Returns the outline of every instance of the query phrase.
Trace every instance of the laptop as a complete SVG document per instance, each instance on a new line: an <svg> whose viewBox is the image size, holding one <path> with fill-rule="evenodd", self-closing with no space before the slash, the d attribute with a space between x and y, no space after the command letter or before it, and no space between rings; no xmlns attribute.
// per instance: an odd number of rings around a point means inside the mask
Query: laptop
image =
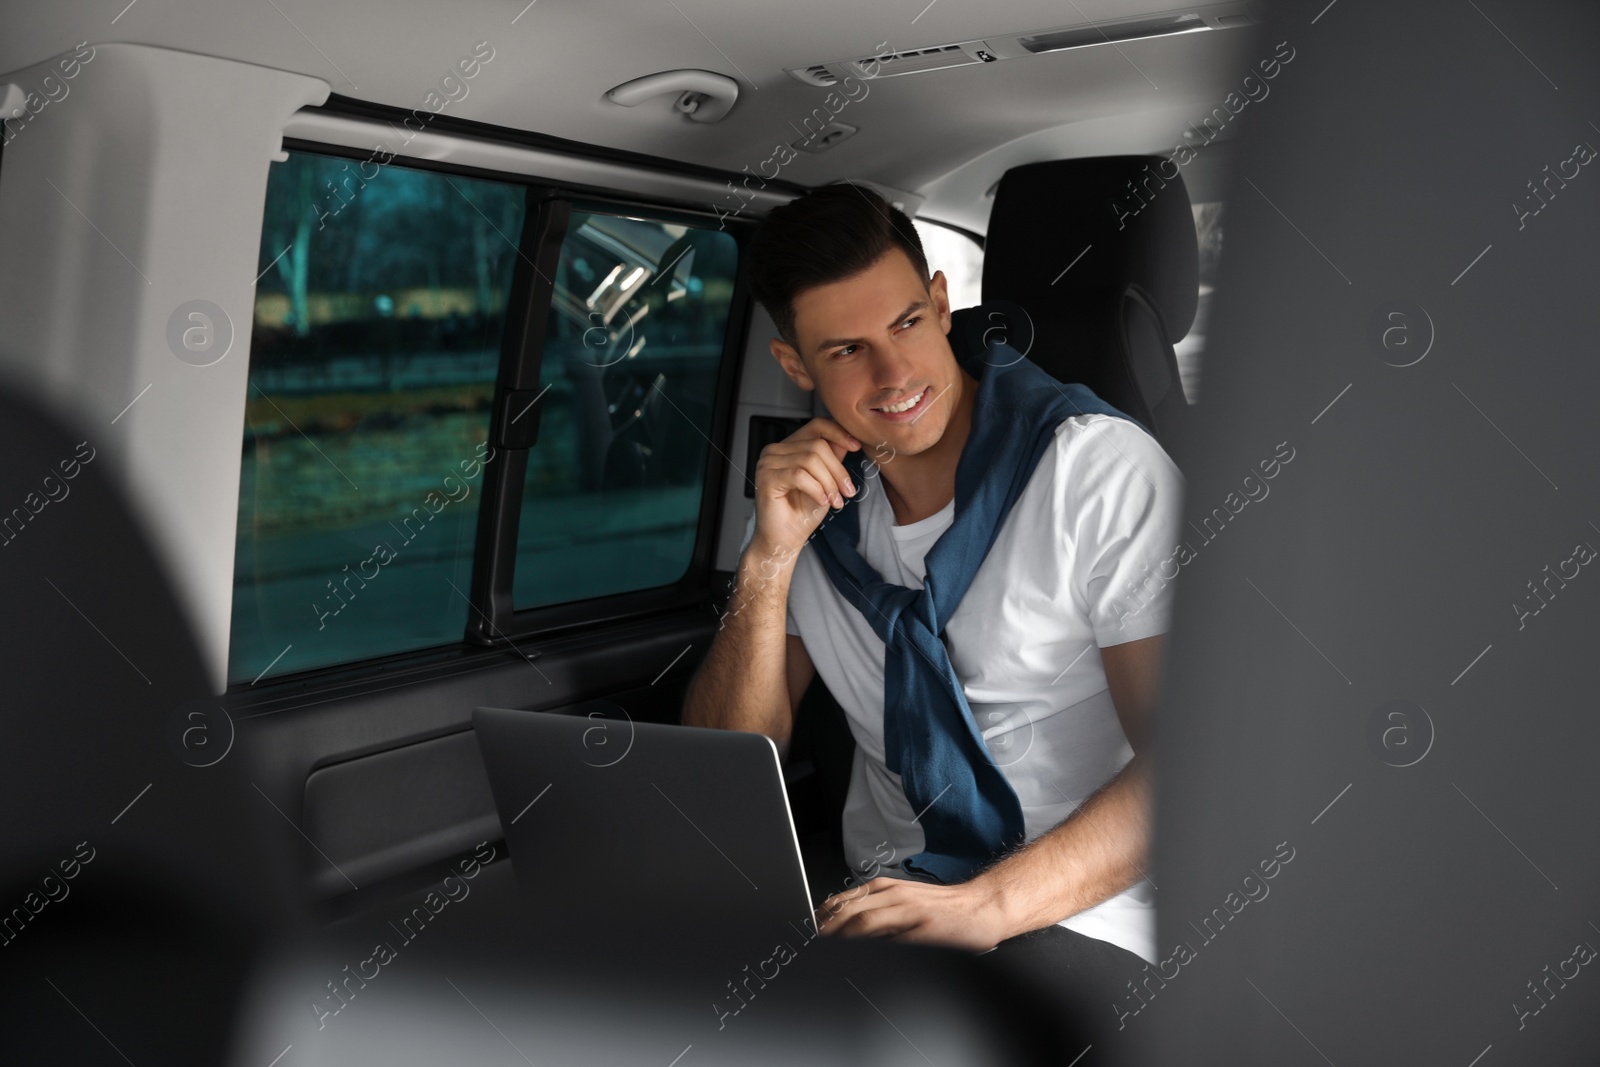
<svg viewBox="0 0 1600 1067"><path fill-rule="evenodd" d="M661 929L707 924L777 931L813 929L811 899L775 744L763 734L633 722L620 707L608 701L591 701L557 713L478 707L473 721L517 881L534 904L534 914L569 923L585 919Z"/></svg>

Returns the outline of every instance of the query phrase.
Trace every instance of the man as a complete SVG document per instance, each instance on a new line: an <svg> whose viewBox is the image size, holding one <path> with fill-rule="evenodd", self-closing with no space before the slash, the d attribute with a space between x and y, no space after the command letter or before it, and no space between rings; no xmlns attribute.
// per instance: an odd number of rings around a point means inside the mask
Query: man
<svg viewBox="0 0 1600 1067"><path fill-rule="evenodd" d="M786 752L796 706L817 672L844 708L857 744L843 827L846 856L855 870L880 875L825 902L822 932L846 936L886 936L984 951L1025 935L1031 945L1046 935L1081 970L1097 971L1108 981L1155 959L1153 899L1141 870L1148 843L1149 770L1146 749L1170 607L1170 587L1151 573L1176 539L1182 492L1178 468L1144 429L1079 386L1062 386L1006 347L973 374L959 364L946 337L952 322L944 275L929 273L916 232L905 215L862 186L824 187L770 213L750 252L753 290L781 332L769 350L795 384L818 393L828 413L763 451L754 473L755 512L723 625L685 697L685 723L766 733ZM942 586L922 583L936 564Z"/></svg>

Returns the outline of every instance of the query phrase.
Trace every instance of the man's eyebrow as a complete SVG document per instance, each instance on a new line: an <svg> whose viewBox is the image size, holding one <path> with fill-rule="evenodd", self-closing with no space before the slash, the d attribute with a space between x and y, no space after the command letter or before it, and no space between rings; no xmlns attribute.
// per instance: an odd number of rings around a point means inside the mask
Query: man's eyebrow
<svg viewBox="0 0 1600 1067"><path fill-rule="evenodd" d="M862 343L865 339L861 338L832 338L819 342L813 349L813 355L821 354L825 350L846 345ZM890 328L902 322L914 312L930 307L928 299L924 298L913 301L885 327Z"/></svg>

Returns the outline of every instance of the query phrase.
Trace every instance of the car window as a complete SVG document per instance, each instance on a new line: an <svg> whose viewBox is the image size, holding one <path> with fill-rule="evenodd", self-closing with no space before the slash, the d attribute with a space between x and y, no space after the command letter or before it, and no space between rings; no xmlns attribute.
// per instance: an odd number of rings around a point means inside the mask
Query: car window
<svg viewBox="0 0 1600 1067"><path fill-rule="evenodd" d="M943 271L947 280L947 290L952 310L976 306L982 302L983 249L971 237L946 225L924 219L915 219L913 223L921 241L930 272Z"/></svg>
<svg viewBox="0 0 1600 1067"><path fill-rule="evenodd" d="M271 166L263 220L242 449L229 679L234 682L459 641L465 628L482 470L509 286L525 209L524 186L294 151Z"/></svg>
<svg viewBox="0 0 1600 1067"><path fill-rule="evenodd" d="M1210 303L1220 262L1223 232L1223 203L1219 201L1195 202L1191 206L1196 228L1199 253L1199 288L1197 308L1194 321L1187 335L1174 346L1181 384L1187 401L1192 405L1198 401L1202 353L1204 348Z"/></svg>
<svg viewBox="0 0 1600 1067"><path fill-rule="evenodd" d="M539 438L529 457L520 518L513 588L513 607L522 610L669 585L683 576L690 564L701 507L718 377L728 328L738 256L735 239L714 229L640 217L574 210L562 244L542 355Z"/></svg>

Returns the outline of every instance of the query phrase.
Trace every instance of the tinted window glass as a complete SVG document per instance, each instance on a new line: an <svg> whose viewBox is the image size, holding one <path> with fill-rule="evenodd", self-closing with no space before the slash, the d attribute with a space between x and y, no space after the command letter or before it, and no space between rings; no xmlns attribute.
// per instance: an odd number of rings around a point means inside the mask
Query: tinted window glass
<svg viewBox="0 0 1600 1067"><path fill-rule="evenodd" d="M1192 203L1192 213L1196 224L1199 254L1199 292L1196 316L1188 334L1174 345L1183 392L1190 404L1197 402L1202 355L1209 316L1209 308L1219 268L1223 235L1223 203L1218 201Z"/></svg>
<svg viewBox="0 0 1600 1067"><path fill-rule="evenodd" d="M919 236L930 273L942 271L947 279L947 292L952 310L975 306L982 302L981 289L983 261L983 251L974 240L960 232L938 223L916 218L913 223Z"/></svg>
<svg viewBox="0 0 1600 1067"><path fill-rule="evenodd" d="M668 585L682 577L690 562L701 503L717 379L727 328L737 261L737 245L727 233L644 219L574 211L561 252L542 360L539 441L530 452L514 580L514 607L525 609Z"/></svg>
<svg viewBox="0 0 1600 1067"><path fill-rule="evenodd" d="M522 186L294 152L271 167L262 236L245 416L229 678L240 681L462 640L483 466L507 295L525 210Z"/></svg>

